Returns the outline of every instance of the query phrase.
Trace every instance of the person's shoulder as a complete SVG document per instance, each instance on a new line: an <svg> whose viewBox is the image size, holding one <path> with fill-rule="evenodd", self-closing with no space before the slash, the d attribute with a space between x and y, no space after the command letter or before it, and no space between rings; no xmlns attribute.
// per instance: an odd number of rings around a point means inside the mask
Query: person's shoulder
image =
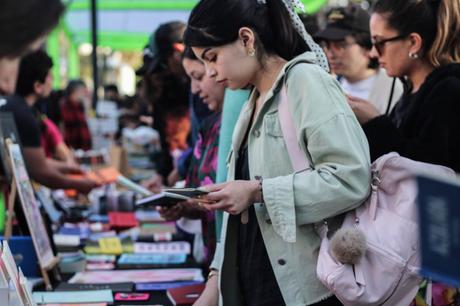
<svg viewBox="0 0 460 306"><path fill-rule="evenodd" d="M2 98L0 102L0 111L13 111L17 109L21 109L24 108L24 102L25 104L24 98L17 96L9 96Z"/></svg>
<svg viewBox="0 0 460 306"><path fill-rule="evenodd" d="M437 68L427 77L426 84L429 88L444 87L448 87L454 85L458 85L450 89L460 91L460 87L458 86L460 83L460 64L454 63L456 64L450 64L442 66Z"/></svg>
<svg viewBox="0 0 460 306"><path fill-rule="evenodd" d="M26 120L35 119L32 109L28 106L23 98L19 96L10 96L5 99L4 104L0 107L0 111L5 112L9 112L13 113L14 117L17 118L23 118L23 120ZM21 124L25 122L21 120Z"/></svg>

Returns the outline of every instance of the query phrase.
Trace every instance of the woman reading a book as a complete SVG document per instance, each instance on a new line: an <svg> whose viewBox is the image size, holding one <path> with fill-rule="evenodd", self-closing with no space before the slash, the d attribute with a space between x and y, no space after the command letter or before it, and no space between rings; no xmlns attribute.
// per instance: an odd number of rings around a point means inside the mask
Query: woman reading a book
<svg viewBox="0 0 460 306"><path fill-rule="evenodd" d="M205 63L208 76L231 89L238 89L253 86L252 94L242 110L233 135L232 151L229 157L228 183L205 187L210 192L205 199L215 203L203 204L207 209L224 211L222 234L218 245L205 291L195 305L340 305L339 301L316 278L316 265L320 241L313 224L359 206L367 196L370 184L370 162L366 138L337 81L327 72L329 68L324 54L307 33L295 10L301 3L296 0L201 0L191 13L184 38L185 43L191 46L196 56ZM313 168L294 172L284 139L282 126L277 106L286 95L291 121L297 131L296 136L303 152L307 152Z"/></svg>
<svg viewBox="0 0 460 306"><path fill-rule="evenodd" d="M207 74L203 63L197 59L191 48L186 48L184 52L183 66L187 74L191 80L191 89L192 93L198 95L212 112L200 125L200 129L197 141L194 148L192 157L186 178L186 187L197 187L209 185L215 183L217 164L217 157L222 106L224 98L225 84L218 83ZM180 203L172 207L159 209L161 214L166 220L176 220L182 217L194 219L201 219L203 222L203 233L206 247L208 259L212 259L214 252L216 241L215 232L214 213L209 211L198 205L192 201Z"/></svg>

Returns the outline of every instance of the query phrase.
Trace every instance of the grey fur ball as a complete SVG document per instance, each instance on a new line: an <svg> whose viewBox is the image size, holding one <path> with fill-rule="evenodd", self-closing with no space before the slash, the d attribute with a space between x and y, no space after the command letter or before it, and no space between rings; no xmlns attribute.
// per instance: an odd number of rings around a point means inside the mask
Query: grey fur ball
<svg viewBox="0 0 460 306"><path fill-rule="evenodd" d="M334 257L340 262L344 264L353 264L357 263L364 255L366 251L366 245L367 243L365 233L359 229L354 227L348 228L340 228L333 236L330 242L331 252Z"/></svg>

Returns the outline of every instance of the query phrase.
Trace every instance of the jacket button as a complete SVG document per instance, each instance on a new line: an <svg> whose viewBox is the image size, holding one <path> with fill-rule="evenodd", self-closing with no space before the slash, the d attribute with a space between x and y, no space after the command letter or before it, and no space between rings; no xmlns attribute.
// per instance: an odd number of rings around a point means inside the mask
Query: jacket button
<svg viewBox="0 0 460 306"><path fill-rule="evenodd" d="M254 132L254 136L257 138L260 137L260 131L259 130L255 130Z"/></svg>
<svg viewBox="0 0 460 306"><path fill-rule="evenodd" d="M287 262L283 259L279 259L278 262L279 265L284 266L286 263Z"/></svg>
<svg viewBox="0 0 460 306"><path fill-rule="evenodd" d="M272 224L272 223L271 219L267 219L266 222L268 224Z"/></svg>

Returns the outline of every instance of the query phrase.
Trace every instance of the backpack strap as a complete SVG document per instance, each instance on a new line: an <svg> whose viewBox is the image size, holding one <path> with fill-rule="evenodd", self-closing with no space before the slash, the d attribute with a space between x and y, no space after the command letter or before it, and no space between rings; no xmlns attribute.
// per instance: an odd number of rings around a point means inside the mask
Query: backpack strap
<svg viewBox="0 0 460 306"><path fill-rule="evenodd" d="M285 143L291 162L293 168L295 172L299 172L305 170L312 169L312 164L308 158L306 153L302 151L299 145L297 137L297 132L293 118L289 109L289 105L288 101L287 92L286 77L289 71L296 65L301 63L312 64L311 62L307 61L300 61L287 68L286 75L283 81L283 84L280 90L280 98L278 106L278 112L280 124L282 131L283 136Z"/></svg>
<svg viewBox="0 0 460 306"><path fill-rule="evenodd" d="M301 149L298 142L297 137L297 133L291 113L289 109L286 86L284 83L280 91L280 99L279 103L278 108L279 119L282 131L283 136L286 146L294 171L298 172L304 170L309 169L311 164L308 159L305 153Z"/></svg>

